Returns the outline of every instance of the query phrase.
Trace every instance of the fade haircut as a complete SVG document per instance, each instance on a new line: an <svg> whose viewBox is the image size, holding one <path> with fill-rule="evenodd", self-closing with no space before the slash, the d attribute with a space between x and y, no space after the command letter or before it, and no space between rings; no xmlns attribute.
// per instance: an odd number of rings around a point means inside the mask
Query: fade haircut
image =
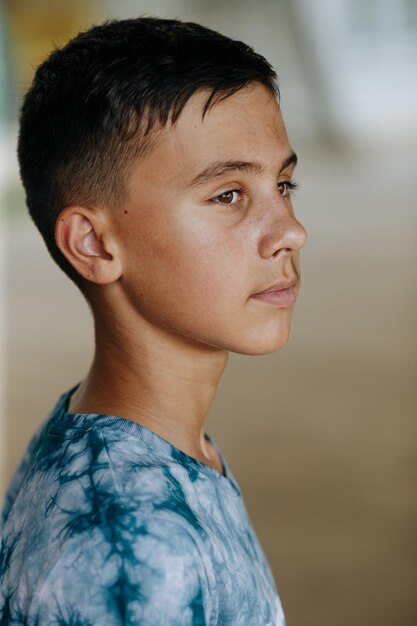
<svg viewBox="0 0 417 626"><path fill-rule="evenodd" d="M134 161L152 148L152 129L175 123L189 98L199 89L209 89L209 95L202 112L202 117L218 101L231 95L255 80L267 87L275 96L279 97L276 73L268 62L247 45L197 24L176 20L141 17L135 19L113 20L80 33L61 49L55 49L38 68L21 107L18 152L20 171L30 215L40 232L52 257L66 274L83 290L84 280L61 253L55 241L55 222L62 209L73 204L119 207L127 200L126 181Z"/></svg>

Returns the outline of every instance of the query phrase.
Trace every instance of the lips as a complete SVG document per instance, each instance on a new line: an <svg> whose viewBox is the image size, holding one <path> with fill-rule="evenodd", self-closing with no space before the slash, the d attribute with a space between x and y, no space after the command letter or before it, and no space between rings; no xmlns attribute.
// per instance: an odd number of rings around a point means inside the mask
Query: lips
<svg viewBox="0 0 417 626"><path fill-rule="evenodd" d="M263 294L277 292L294 287L296 284L297 280L294 276L293 278L282 281L276 283L264 290L251 295L255 296Z"/></svg>
<svg viewBox="0 0 417 626"><path fill-rule="evenodd" d="M295 303L297 296L295 286L297 282L296 278L293 278L281 281L272 285L265 290L251 295L251 299L272 305L278 308L286 308L291 306Z"/></svg>

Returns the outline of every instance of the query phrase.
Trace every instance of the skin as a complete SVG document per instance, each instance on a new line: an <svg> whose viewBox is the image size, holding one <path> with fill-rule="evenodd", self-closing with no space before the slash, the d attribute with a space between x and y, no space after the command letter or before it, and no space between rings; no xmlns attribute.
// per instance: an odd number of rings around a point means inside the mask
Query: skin
<svg viewBox="0 0 417 626"><path fill-rule="evenodd" d="M209 92L199 91L190 98L175 125L159 129L152 152L135 164L126 183L130 197L122 208L70 206L62 211L56 225L56 240L62 252L86 280L95 325L96 349L91 369L70 402L69 412L113 414L135 421L149 428L187 454L221 471L219 456L204 437L204 425L230 351L254 356L278 351L288 341L294 305L281 308L249 297L278 282L296 276L296 293L300 287L300 251L306 240L306 231L294 215L287 184L293 175L294 163L281 167L292 153L277 100L264 86L254 83L214 105L202 120L202 110ZM194 186L190 182L214 161L256 161L264 167L262 172L233 170ZM243 193L229 191L243 187Z"/></svg>

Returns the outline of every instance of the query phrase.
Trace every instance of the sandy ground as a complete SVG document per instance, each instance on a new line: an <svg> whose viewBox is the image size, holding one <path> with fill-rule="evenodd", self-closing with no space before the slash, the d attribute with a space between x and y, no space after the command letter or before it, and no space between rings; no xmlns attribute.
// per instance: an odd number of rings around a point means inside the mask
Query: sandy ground
<svg viewBox="0 0 417 626"><path fill-rule="evenodd" d="M310 233L303 256L303 286L295 314L291 342L277 354L257 358L232 355L207 422L207 430L217 440L242 488L248 510L272 566L289 626L414 626L417 622L417 557L416 552L417 500L415 490L416 456L416 228L413 161L403 148L372 153L330 154L308 149L302 151L298 176L303 186L295 200L299 217ZM3 421L8 455L2 469L3 490L33 431L61 393L84 377L92 354L91 326L87 307L70 282L54 267L29 219L14 219L7 225L7 406Z"/></svg>

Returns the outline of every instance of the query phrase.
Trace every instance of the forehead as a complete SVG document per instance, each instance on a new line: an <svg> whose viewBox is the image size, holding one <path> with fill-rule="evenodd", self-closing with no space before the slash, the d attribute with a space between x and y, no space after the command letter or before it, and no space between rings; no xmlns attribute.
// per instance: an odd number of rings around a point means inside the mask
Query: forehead
<svg viewBox="0 0 417 626"><path fill-rule="evenodd" d="M206 90L197 92L188 101L174 125L170 124L157 131L152 150L147 156L140 158L134 168L133 176L157 182L163 181L165 185L185 185L212 161L256 161L262 164L265 169L274 167L291 151L278 102L273 94L261 84L254 83L215 103L202 118L204 106L210 93Z"/></svg>

